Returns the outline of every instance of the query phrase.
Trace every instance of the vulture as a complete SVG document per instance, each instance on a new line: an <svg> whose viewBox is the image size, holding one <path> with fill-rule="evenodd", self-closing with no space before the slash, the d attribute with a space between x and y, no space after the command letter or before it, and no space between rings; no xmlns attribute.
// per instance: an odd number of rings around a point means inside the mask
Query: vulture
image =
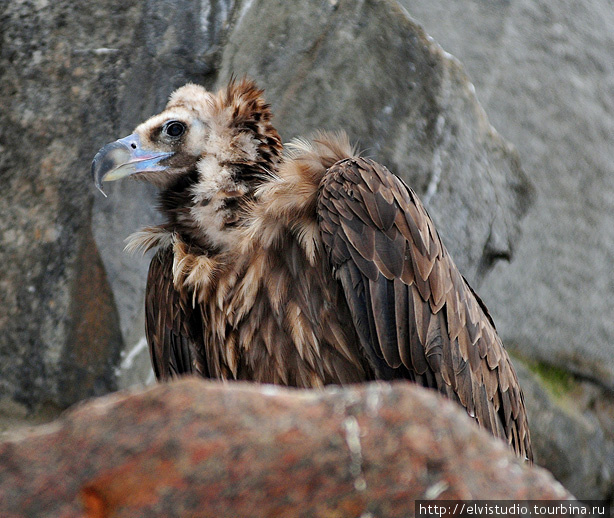
<svg viewBox="0 0 614 518"><path fill-rule="evenodd" d="M247 380L304 388L378 380L405 379L435 390L461 405L478 424L503 440L522 458L532 460L531 444L523 396L517 376L486 307L459 272L416 193L385 167L355 152L344 133L317 133L310 139L296 139L283 147L262 91L252 80L234 80L216 93L190 83L173 92L165 109L137 127L131 135L104 146L93 159L92 176L101 192L103 182L129 177L148 181L159 188L159 208L166 219L163 224L146 228L128 238L128 251L157 249L149 267L146 291L146 334L155 375L159 381L190 374L222 380Z"/></svg>

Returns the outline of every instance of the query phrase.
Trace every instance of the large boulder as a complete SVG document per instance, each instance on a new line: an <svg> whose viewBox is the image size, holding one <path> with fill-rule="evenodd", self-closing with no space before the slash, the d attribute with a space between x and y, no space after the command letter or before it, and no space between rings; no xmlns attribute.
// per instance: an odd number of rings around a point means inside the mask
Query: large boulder
<svg viewBox="0 0 614 518"><path fill-rule="evenodd" d="M571 498L546 470L530 466L515 457L505 444L477 427L460 407L432 392L408 383L387 384L379 383L318 391L300 391L270 386L216 383L193 379L158 386L141 393L112 395L89 402L67 413L57 422L28 435L0 443L0 512L1 516L126 517L213 517L402 516L414 516L415 500L428 499L535 500Z"/></svg>

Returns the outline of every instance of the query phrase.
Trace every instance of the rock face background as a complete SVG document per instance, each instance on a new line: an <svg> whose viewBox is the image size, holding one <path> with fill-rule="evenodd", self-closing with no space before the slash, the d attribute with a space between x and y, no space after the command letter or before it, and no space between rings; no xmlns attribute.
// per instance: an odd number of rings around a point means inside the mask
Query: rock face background
<svg viewBox="0 0 614 518"><path fill-rule="evenodd" d="M434 393L409 384L373 384L308 392L239 383L228 386L194 379L158 386L143 393L112 395L81 406L52 424L27 437L0 443L0 514L13 517L50 516L99 518L194 517L300 517L325 516L358 517L412 516L416 499L505 499L526 500L567 499L570 495L543 469L522 464L503 443L473 425L465 412L452 402L443 400Z"/></svg>
<svg viewBox="0 0 614 518"><path fill-rule="evenodd" d="M614 155L610 139L614 128L613 13L607 0L592 0L579 4L569 0L431 1L306 1L297 5L271 0L102 2L32 0L0 6L0 192L0 412L13 417L51 414L81 399L152 379L142 333L142 299L148 258L131 258L122 252L124 237L155 219L152 190L131 181L110 185L106 199L93 190L88 172L91 159L102 144L129 133L135 125L163 107L170 91L190 80L212 88L225 84L231 73L253 75L265 89L284 141L317 128L345 129L365 152L405 178L422 196L458 266L487 301L507 346L530 368L519 367L528 402L537 456L573 493L582 498L611 498L613 491L614 367L613 286L606 264L613 255ZM420 24L447 50L465 62L478 96L462 65L425 34ZM500 133L517 146L519 153L491 127L477 98Z"/></svg>
<svg viewBox="0 0 614 518"><path fill-rule="evenodd" d="M454 8L444 1L424 2L404 0L404 5L446 49L462 60L475 83L478 96L497 130L519 148L524 168L536 189L537 201L525 221L515 260L511 264L499 263L485 282L482 292L491 306L505 309L497 320L504 337L526 356L551 363L614 390L614 315L613 278L610 266L614 257L614 170L612 136L614 132L614 34L611 30L614 18L611 1L595 0L579 3L569 0L553 3L546 0L518 0L485 3L473 0L457 2Z"/></svg>

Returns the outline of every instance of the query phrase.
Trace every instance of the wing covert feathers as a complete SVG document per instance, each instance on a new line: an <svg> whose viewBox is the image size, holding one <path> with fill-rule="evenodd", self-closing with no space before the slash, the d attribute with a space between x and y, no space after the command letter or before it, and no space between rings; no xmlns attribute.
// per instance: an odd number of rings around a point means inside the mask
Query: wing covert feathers
<svg viewBox="0 0 614 518"><path fill-rule="evenodd" d="M437 390L459 402L478 423L509 443L519 456L533 459L523 398L515 372L485 307L459 272L442 243L431 219L415 193L384 167L368 159L346 158L331 166L322 181L317 202L317 212L323 244L334 272L341 283L363 348L378 377L405 377Z"/></svg>

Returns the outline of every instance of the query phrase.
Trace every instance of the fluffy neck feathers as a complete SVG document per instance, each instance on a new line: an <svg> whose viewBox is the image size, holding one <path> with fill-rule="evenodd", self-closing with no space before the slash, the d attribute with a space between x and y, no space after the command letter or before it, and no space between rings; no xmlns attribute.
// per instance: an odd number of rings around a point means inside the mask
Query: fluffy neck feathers
<svg viewBox="0 0 614 518"><path fill-rule="evenodd" d="M320 133L312 140L296 140L289 144L283 160L269 166L263 175L260 168L253 169L253 164L222 164L210 161L208 167L227 168L227 185L213 185L209 179L202 180L207 171L202 166L160 194L160 208L169 220L164 225L147 229L130 236L126 249L145 251L158 246L173 246L181 264L176 271L177 282L198 287L199 276L193 273L204 266L197 259L200 255L211 269L211 259L217 258L224 262L230 261L228 257L249 254L253 250L276 248L289 234L295 237L311 264L315 264L320 245L320 240L315 210L319 185L328 168L338 161L355 155L355 150L350 146L346 135Z"/></svg>

